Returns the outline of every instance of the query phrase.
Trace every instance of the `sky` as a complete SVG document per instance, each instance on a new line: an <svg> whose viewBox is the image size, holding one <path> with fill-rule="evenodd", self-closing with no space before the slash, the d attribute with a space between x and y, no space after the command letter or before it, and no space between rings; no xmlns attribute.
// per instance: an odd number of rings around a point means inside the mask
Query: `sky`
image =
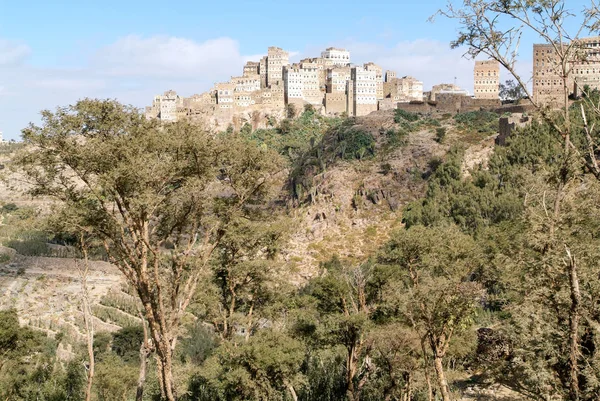
<svg viewBox="0 0 600 401"><path fill-rule="evenodd" d="M163 1L111 0L31 0L27 2L0 0L0 127L5 139L19 139L21 130L31 122L39 123L39 111L69 105L82 98L111 98L140 108L151 104L153 96L172 89L185 96L206 91L216 82L226 81L232 76L241 75L243 64L249 60L258 61L270 46L278 46L290 52L292 61L317 56L328 46L350 49L352 62L361 63L372 61L386 69L395 70L398 76L411 75L423 81L426 90L436 83L454 83L472 92L473 61L463 57L464 49L451 50L449 44L459 30L455 22L437 17L434 23L428 22L429 17L446 4L445 0L395 1L371 0L361 3L338 0L307 0L291 2L264 0L240 0L216 1L194 0ZM528 78L531 74L531 45L536 38L526 38L521 47L519 68ZM569 7L579 10L586 0L568 0Z"/></svg>

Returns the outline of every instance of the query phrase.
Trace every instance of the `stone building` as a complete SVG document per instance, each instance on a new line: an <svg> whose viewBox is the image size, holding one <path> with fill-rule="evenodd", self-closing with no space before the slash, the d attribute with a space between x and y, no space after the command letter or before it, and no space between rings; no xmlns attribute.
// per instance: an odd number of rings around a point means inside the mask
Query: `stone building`
<svg viewBox="0 0 600 401"><path fill-rule="evenodd" d="M317 63L303 62L284 67L284 77L283 77L285 92L285 100L287 104L293 103L299 105L307 103L314 105L322 105L324 96L324 92L321 91L320 84L319 69Z"/></svg>
<svg viewBox="0 0 600 401"><path fill-rule="evenodd" d="M386 69L385 76L385 82L389 82L393 79L397 77L397 76L395 71L387 70Z"/></svg>
<svg viewBox="0 0 600 401"><path fill-rule="evenodd" d="M269 86L268 90L270 93L271 103L271 107L275 109L285 109L285 90L283 82L279 83L273 84Z"/></svg>
<svg viewBox="0 0 600 401"><path fill-rule="evenodd" d="M243 76L252 76L259 75L260 73L260 62L257 62L249 61L244 65L243 70Z"/></svg>
<svg viewBox="0 0 600 401"><path fill-rule="evenodd" d="M474 68L474 97L477 99L499 99L499 83L500 70L498 61L492 60L486 60L484 61L476 61Z"/></svg>
<svg viewBox="0 0 600 401"><path fill-rule="evenodd" d="M346 82L351 79L351 67L335 67L327 70L326 89L326 93L346 93Z"/></svg>
<svg viewBox="0 0 600 401"><path fill-rule="evenodd" d="M230 81L232 83L235 85L235 92L250 92L257 91L261 89L260 76L261 75L255 74L253 75L246 75L239 77L232 77Z"/></svg>
<svg viewBox="0 0 600 401"><path fill-rule="evenodd" d="M564 104L564 95L562 75L559 61L552 44L533 44L533 98L536 103L558 106ZM573 94L578 95L586 84L592 89L600 89L600 36L579 39L573 57L569 64L570 74L567 84L568 88L568 95Z"/></svg>
<svg viewBox="0 0 600 401"><path fill-rule="evenodd" d="M391 78L383 83L383 98L390 98L396 103L400 102L423 101L423 82L409 76L407 76L400 78ZM388 77L387 73L385 77Z"/></svg>
<svg viewBox="0 0 600 401"><path fill-rule="evenodd" d="M321 53L321 58L328 60L331 60L331 63L336 66L346 66L350 65L350 53L348 50L332 47L330 47Z"/></svg>
<svg viewBox="0 0 600 401"><path fill-rule="evenodd" d="M278 47L269 47L267 57L267 64L266 69L267 73L266 80L266 85L269 86L274 84L278 84L283 82L283 67L289 65L289 53L282 49Z"/></svg>
<svg viewBox="0 0 600 401"><path fill-rule="evenodd" d="M434 85L431 90L426 96L428 101L435 102L437 95L441 94L452 95L465 96L469 96L469 92L461 88L454 84L442 83L443 84Z"/></svg>
<svg viewBox="0 0 600 401"><path fill-rule="evenodd" d="M580 95L584 87L588 86L592 89L600 89L600 37L590 37L579 40L579 46L583 51L585 55L582 59L574 63L572 72L574 84L573 87L574 94Z"/></svg>
<svg viewBox="0 0 600 401"><path fill-rule="evenodd" d="M379 66L372 62L367 62L369 63L364 64L365 69L371 71L375 71L376 75L376 96L377 100L380 100L384 98L383 89L383 69Z"/></svg>
<svg viewBox="0 0 600 401"><path fill-rule="evenodd" d="M225 111L233 110L234 104L234 100L235 84L230 82L223 83L218 83L215 85L216 97L218 106L220 110Z"/></svg>
<svg viewBox="0 0 600 401"><path fill-rule="evenodd" d="M352 95L353 99L352 100L353 108L352 113L347 113L356 116L363 116L377 110L377 86L376 71L370 70L364 67L357 66L351 68L351 78L353 90L348 92L348 98Z"/></svg>
<svg viewBox="0 0 600 401"><path fill-rule="evenodd" d="M175 91L170 90L161 95L155 96L151 107L147 107L145 111L146 118L157 118L161 120L170 122L177 121L177 108L183 106L183 98L178 95Z"/></svg>
<svg viewBox="0 0 600 401"><path fill-rule="evenodd" d="M303 74L299 65L295 64L294 65L285 67L283 71L284 76L283 76L285 99L286 104L294 104L298 105L303 103Z"/></svg>
<svg viewBox="0 0 600 401"><path fill-rule="evenodd" d="M322 92L326 92L326 87L327 73L328 69L333 67L333 63L332 60L319 57L314 58L306 58L301 60L300 63L311 63L316 65L318 74L319 82L319 87Z"/></svg>
<svg viewBox="0 0 600 401"><path fill-rule="evenodd" d="M262 57L259 63L259 71L260 79L261 89L263 89L267 88L267 57L265 56L263 57Z"/></svg>

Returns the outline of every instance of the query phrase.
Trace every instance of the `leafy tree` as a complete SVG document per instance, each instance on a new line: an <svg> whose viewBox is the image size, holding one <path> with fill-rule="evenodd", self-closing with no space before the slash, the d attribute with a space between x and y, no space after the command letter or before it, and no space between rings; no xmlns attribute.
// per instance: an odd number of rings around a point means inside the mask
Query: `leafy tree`
<svg viewBox="0 0 600 401"><path fill-rule="evenodd" d="M450 345L455 336L466 329L471 325L483 294L481 284L470 280L479 263L477 249L473 240L453 226L428 229L420 226L416 226L409 229L398 231L380 253L379 261L383 266L378 270L380 290L387 301L388 313L394 313L417 334L423 344L427 344L432 354L434 367L439 387L444 401L450 401L450 391L443 365Z"/></svg>
<svg viewBox="0 0 600 401"><path fill-rule="evenodd" d="M514 102L518 104L525 96L526 98L526 93L521 86L512 79L509 79L504 82L499 84L499 94L501 99L505 101L509 100Z"/></svg>
<svg viewBox="0 0 600 401"><path fill-rule="evenodd" d="M129 326L121 329L114 333L113 336L111 346L113 352L117 355L125 362L137 361L139 358L139 351L144 338L143 333L143 328L140 326Z"/></svg>
<svg viewBox="0 0 600 401"><path fill-rule="evenodd" d="M171 401L176 398L173 387L172 357L182 319L195 292L201 275L225 232L232 217L243 213L245 205L262 197L267 191L273 172L278 166L278 157L267 150L258 148L236 135L215 137L186 122L162 125L158 121L148 120L137 110L112 101L82 100L71 106L42 112L42 126L31 125L23 131L23 139L30 147L15 161L32 183L30 194L52 197L79 219L78 224L101 241L111 262L119 268L140 298L159 361L161 390L164 398Z"/></svg>
<svg viewBox="0 0 600 401"><path fill-rule="evenodd" d="M271 330L264 330L251 337L249 341L234 347L227 343L211 356L202 369L201 374L213 389L207 391L216 391L222 400L286 400L288 394L293 400L297 400L297 390L303 383L303 377L299 372L304 356L303 347L300 342L287 336L282 333Z"/></svg>
<svg viewBox="0 0 600 401"><path fill-rule="evenodd" d="M317 342L331 346L343 346L345 350L345 389L347 400L358 400L370 374L371 368L369 361L367 345L367 335L372 325L370 318L373 308L368 295L368 284L372 269L372 265L368 262L356 267L345 266L335 258L323 265L324 273L321 277L311 280L305 291L316 300L316 308L320 315L313 330L307 330L306 321L304 325L304 335L308 334L317 335Z"/></svg>

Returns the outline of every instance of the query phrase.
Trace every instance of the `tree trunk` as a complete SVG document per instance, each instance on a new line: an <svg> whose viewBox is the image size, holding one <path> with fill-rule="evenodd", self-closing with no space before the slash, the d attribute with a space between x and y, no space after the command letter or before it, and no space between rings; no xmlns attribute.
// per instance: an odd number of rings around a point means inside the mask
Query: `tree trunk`
<svg viewBox="0 0 600 401"><path fill-rule="evenodd" d="M286 384L286 385L290 394L292 398L292 401L298 401L297 393L296 392L293 386L289 383Z"/></svg>
<svg viewBox="0 0 600 401"><path fill-rule="evenodd" d="M87 374L87 378L85 394L85 401L91 401L93 380L95 368L95 361L93 345L94 343L94 334L93 317L89 297L89 293L87 285L87 278L89 270L87 247L82 234L80 240L80 248L82 252L84 265L82 269L76 261L81 279L82 299L82 305L85 329L86 330L87 348L89 363Z"/></svg>
<svg viewBox="0 0 600 401"><path fill-rule="evenodd" d="M140 348L140 366L137 386L136 393L136 401L142 401L143 399L144 388L146 379L147 359L151 351L151 346L149 342L147 329L145 323L142 313L140 311L140 316L142 320L143 332L144 336L143 341Z"/></svg>
<svg viewBox="0 0 600 401"><path fill-rule="evenodd" d="M567 252L569 259L568 268L571 299L571 304L569 318L570 327L569 370L569 397L570 401L579 401L578 365L579 343L579 330L580 310L579 312L581 298L578 275L575 258L567 247Z"/></svg>
<svg viewBox="0 0 600 401"><path fill-rule="evenodd" d="M162 382L162 386L164 389L164 399L167 401L176 401L176 398L173 380L172 363L172 352L170 344L167 340L162 340L156 347L156 351L158 356L160 369L160 379Z"/></svg>
<svg viewBox="0 0 600 401"><path fill-rule="evenodd" d="M421 337L421 345L423 360L424 374L426 379L428 394L428 401L434 401L433 391L430 374L429 369L429 361L427 357L427 354L425 344L425 337Z"/></svg>
<svg viewBox="0 0 600 401"><path fill-rule="evenodd" d="M443 362L442 357L438 355L434 351L434 364L439 386L442 394L443 401L451 401L450 394L448 386L443 367Z"/></svg>
<svg viewBox="0 0 600 401"><path fill-rule="evenodd" d="M348 348L347 363L346 386L347 384L346 397L348 401L354 401L355 390L354 387L354 381L353 381L355 373L356 368L355 367L354 359L355 347L352 346Z"/></svg>

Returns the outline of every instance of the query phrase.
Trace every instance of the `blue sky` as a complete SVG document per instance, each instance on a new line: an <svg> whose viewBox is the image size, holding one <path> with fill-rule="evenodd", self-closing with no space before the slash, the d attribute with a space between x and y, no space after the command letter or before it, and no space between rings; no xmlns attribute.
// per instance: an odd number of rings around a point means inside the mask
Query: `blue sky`
<svg viewBox="0 0 600 401"><path fill-rule="evenodd" d="M449 42L456 34L455 22L439 18L432 24L426 20L446 3L438 0L404 1L371 0L359 5L347 1L307 0L300 2L262 1L206 1L202 0L154 1L111 0L97 1L47 1L31 0L27 3L0 0L0 129L8 139L18 139L22 128L32 121L37 123L40 110L69 104L82 97L109 97L140 107L150 104L154 94L173 89L184 95L203 92L217 82L239 74L244 61L260 57L271 44L292 52L294 59L318 55L327 45L349 48L354 62L373 61L402 75L412 75L424 81L426 89L437 83L457 81L460 86L472 91L472 62L461 57L464 50L449 50ZM530 71L532 37L523 44L523 71ZM578 10L585 0L568 0L569 6Z"/></svg>

